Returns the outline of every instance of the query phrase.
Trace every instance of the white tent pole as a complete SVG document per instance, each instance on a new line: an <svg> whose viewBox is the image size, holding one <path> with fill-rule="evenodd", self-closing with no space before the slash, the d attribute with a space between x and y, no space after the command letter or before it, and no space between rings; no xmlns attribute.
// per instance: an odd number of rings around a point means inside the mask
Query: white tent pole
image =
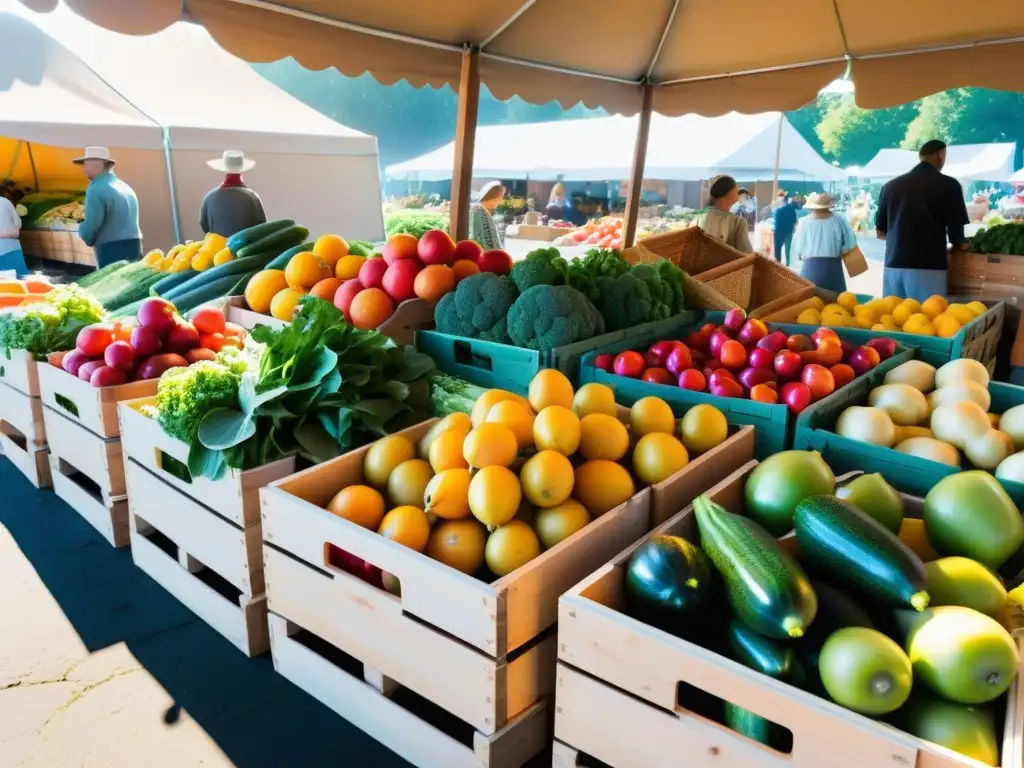
<svg viewBox="0 0 1024 768"><path fill-rule="evenodd" d="M781 152L783 129L783 122L785 119L784 113L780 113L777 134L773 181L773 189L772 202L777 198L779 190L779 180L781 157Z"/></svg>
<svg viewBox="0 0 1024 768"><path fill-rule="evenodd" d="M183 243L182 238L180 216L176 193L173 168L170 137L168 128L162 126L164 156L165 160L168 179L172 217L175 239L175 243Z"/></svg>

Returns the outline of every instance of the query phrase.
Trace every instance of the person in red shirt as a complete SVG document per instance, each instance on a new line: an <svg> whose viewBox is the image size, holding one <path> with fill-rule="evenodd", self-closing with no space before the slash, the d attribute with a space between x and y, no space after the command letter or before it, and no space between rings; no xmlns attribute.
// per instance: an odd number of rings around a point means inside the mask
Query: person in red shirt
<svg viewBox="0 0 1024 768"><path fill-rule="evenodd" d="M205 195L200 208L200 226L205 235L211 232L227 237L247 228L266 222L267 218L260 197L245 185L241 175L255 167L255 160L246 158L241 150L226 150L221 157L207 162L210 167L225 174L223 182Z"/></svg>

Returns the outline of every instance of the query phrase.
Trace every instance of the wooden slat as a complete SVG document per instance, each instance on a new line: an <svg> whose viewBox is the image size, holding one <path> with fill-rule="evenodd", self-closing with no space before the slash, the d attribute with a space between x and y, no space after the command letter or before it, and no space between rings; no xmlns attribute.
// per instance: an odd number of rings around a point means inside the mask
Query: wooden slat
<svg viewBox="0 0 1024 768"><path fill-rule="evenodd" d="M653 86L644 84L641 110L639 116L630 176L629 188L624 217L622 247L627 248L632 246L635 238L642 188L653 106Z"/></svg>
<svg viewBox="0 0 1024 768"><path fill-rule="evenodd" d="M32 397L5 384L0 384L0 420L12 426L30 442L39 447L45 447L46 443L42 401L40 397Z"/></svg>
<svg viewBox="0 0 1024 768"><path fill-rule="evenodd" d="M470 48L463 52L460 79L455 142L455 155L451 191L450 218L450 232L456 240L468 239L469 234L469 211L473 170L473 161L480 89L479 50Z"/></svg>

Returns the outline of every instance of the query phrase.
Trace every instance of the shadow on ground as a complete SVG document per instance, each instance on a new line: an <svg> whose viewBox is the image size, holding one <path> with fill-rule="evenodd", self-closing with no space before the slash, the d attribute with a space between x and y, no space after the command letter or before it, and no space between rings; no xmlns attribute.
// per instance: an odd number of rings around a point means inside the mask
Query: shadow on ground
<svg viewBox="0 0 1024 768"><path fill-rule="evenodd" d="M287 766L399 768L407 763L275 673L269 655L250 661L133 565L130 550L113 550L97 532L50 491L37 491L4 459L0 458L0 486L6 490L0 508L0 524L7 528L91 653L123 641L142 666L169 692L176 705L163 715L166 723L173 723L184 708L238 768L275 768Z"/></svg>

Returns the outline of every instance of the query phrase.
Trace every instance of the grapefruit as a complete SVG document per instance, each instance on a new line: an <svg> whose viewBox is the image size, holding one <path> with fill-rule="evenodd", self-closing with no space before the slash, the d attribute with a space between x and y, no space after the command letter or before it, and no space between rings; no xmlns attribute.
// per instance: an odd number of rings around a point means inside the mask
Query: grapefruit
<svg viewBox="0 0 1024 768"><path fill-rule="evenodd" d="M370 330L375 329L391 317L394 311L394 303L391 297L381 289L373 288L368 288L357 293L350 303L348 314L351 318L351 324L359 329Z"/></svg>

